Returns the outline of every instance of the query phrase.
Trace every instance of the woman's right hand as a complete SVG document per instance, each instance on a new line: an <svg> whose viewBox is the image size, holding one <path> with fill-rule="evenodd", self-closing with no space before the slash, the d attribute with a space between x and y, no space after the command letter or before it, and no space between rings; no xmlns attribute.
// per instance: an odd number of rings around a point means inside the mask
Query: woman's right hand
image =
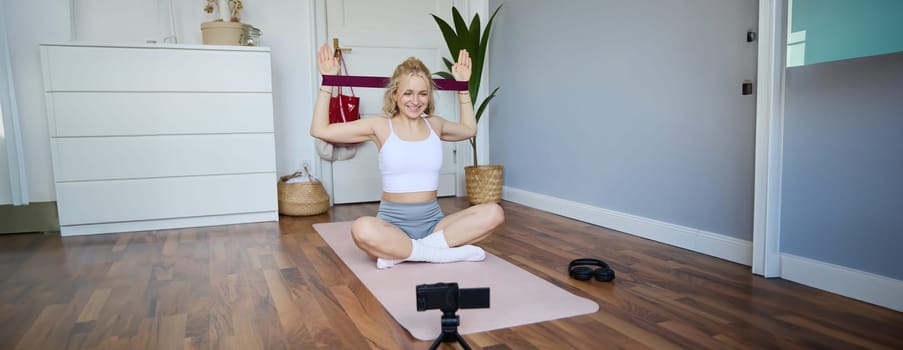
<svg viewBox="0 0 903 350"><path fill-rule="evenodd" d="M325 44L321 46L321 47L318 53L318 67L321 75L336 75L339 71L340 66L337 58L334 54L334 51L329 45Z"/></svg>

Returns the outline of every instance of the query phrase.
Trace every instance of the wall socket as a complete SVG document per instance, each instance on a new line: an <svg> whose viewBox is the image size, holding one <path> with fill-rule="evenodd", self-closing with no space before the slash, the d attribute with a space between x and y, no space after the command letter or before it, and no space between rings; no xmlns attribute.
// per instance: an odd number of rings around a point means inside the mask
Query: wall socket
<svg viewBox="0 0 903 350"><path fill-rule="evenodd" d="M313 172L313 170L311 167L310 161L308 160L302 160L301 163L301 169L298 169L302 171L306 168L310 171Z"/></svg>

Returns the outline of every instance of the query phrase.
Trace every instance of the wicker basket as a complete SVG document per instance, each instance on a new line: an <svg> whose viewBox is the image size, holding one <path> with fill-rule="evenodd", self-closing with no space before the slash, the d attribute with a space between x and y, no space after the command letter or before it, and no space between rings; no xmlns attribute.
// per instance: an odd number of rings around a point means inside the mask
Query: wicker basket
<svg viewBox="0 0 903 350"><path fill-rule="evenodd" d="M329 207L329 197L321 183L316 179L310 175L309 171L305 167L304 172L296 172L290 175L282 176L277 184L278 204L279 213L283 215L298 216L306 216L322 214L328 211ZM311 180L306 182L286 183L287 180L304 175L305 172Z"/></svg>
<svg viewBox="0 0 903 350"><path fill-rule="evenodd" d="M503 166L499 165L484 165L482 166L469 166L465 167L466 183L466 188L468 200L472 205L492 202L497 203L501 202L502 198L503 172Z"/></svg>

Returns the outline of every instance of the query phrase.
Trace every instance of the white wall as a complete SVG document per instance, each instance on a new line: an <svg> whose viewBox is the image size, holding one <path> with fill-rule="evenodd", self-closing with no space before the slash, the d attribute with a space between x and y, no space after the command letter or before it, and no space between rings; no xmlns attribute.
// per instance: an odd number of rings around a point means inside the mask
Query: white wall
<svg viewBox="0 0 903 350"><path fill-rule="evenodd" d="M26 171L29 181L29 194L32 202L51 201L55 200L46 117L45 112L38 43L48 41L64 41L70 38L70 13L68 0L35 0L27 1L3 0L6 17L1 19L5 22L8 33L8 41L17 98ZM0 172L8 172L8 164L0 164ZM3 201L0 205L11 203Z"/></svg>
<svg viewBox="0 0 903 350"><path fill-rule="evenodd" d="M8 149L7 143L11 133L11 121L12 115L11 106L11 102L8 98L13 92L9 91L7 82L3 79L7 79L7 74L12 74L7 68L8 61L7 56L8 51L7 48L6 21L0 21L0 163L4 166L8 166L9 158L7 154ZM10 173L6 171L0 171L0 203L12 203L12 189L10 180ZM5 1L0 1L0 19L5 18Z"/></svg>
<svg viewBox="0 0 903 350"><path fill-rule="evenodd" d="M169 35L168 0L0 0L6 8L6 18L0 18L7 26L17 93L31 202L55 201L48 133L47 129L38 45L45 42L59 42L73 39L81 41L122 43L144 43L151 39L161 43ZM312 160L315 156L312 140L308 133L312 104L311 66L315 45L312 41L313 25L312 1L271 0L267 1L245 0L242 21L262 30L261 45L272 48L273 90L276 135L277 171L280 175L289 173L298 168L302 160ZM204 0L173 0L176 35L182 44L201 44L200 24L213 17L203 12ZM8 171L6 164L0 164L0 172Z"/></svg>

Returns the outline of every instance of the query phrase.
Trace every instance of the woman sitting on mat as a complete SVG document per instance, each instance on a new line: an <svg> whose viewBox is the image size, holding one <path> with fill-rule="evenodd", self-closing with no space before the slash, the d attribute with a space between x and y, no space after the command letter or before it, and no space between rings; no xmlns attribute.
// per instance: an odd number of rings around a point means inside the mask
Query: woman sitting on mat
<svg viewBox="0 0 903 350"><path fill-rule="evenodd" d="M411 57L396 67L384 96L383 117L362 118L353 122L329 124L328 112L333 87L322 86L317 98L310 132L312 136L333 143L357 143L367 141L375 142L379 150L378 160L383 182L381 200L376 217L367 216L359 218L353 222L351 231L355 244L369 255L376 258L377 268L384 269L404 261L415 261L441 263L464 261L481 261L485 259L485 250L472 244L485 238L505 220L502 208L494 203L476 205L445 217L437 201L438 179L443 157L441 141L462 141L474 136L478 130L474 111L468 91L457 92L460 103L460 122L449 121L434 114L433 85L428 68L418 59ZM329 45L323 45L318 52L318 65L321 75L336 75L339 70L339 63ZM471 60L466 50L462 50L451 71L457 81L468 81L471 75Z"/></svg>

